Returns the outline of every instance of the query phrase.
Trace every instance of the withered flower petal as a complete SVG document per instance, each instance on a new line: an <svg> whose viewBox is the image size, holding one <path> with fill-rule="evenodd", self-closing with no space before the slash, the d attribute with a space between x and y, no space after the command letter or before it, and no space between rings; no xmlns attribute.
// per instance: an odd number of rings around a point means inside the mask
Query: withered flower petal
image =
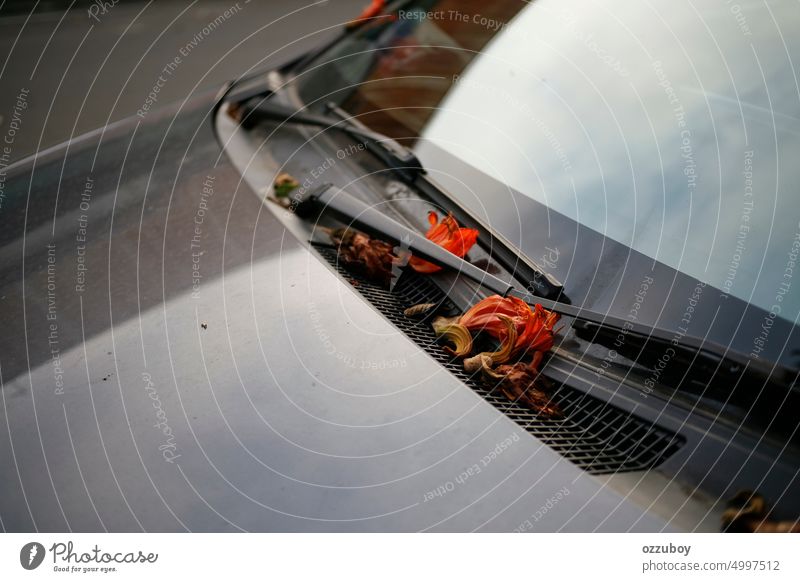
<svg viewBox="0 0 800 582"><path fill-rule="evenodd" d="M468 372L474 372L483 367L483 358L489 358L490 366L507 362L511 357L517 337L516 327L514 321L510 318L504 315L500 315L499 318L506 326L506 335L500 347L495 352L483 352L472 358L469 358L464 361L464 369Z"/></svg>
<svg viewBox="0 0 800 582"><path fill-rule="evenodd" d="M460 258L464 257L477 240L479 234L477 230L460 227L454 217L449 214L439 223L437 212L429 212L428 217L431 226L426 234L427 238ZM420 258L412 257L408 263L416 272L430 274L438 271L442 268Z"/></svg>
<svg viewBox="0 0 800 582"><path fill-rule="evenodd" d="M463 326L457 323L455 318L438 317L433 323L433 328L438 337L444 337L455 345L455 349L445 346L444 350L456 357L463 357L469 354L472 349L472 337L469 331Z"/></svg>
<svg viewBox="0 0 800 582"><path fill-rule="evenodd" d="M471 374L482 370L485 374L487 371L491 374L492 358L485 352L484 352L472 357L466 358L463 362L463 367L466 372Z"/></svg>
<svg viewBox="0 0 800 582"><path fill-rule="evenodd" d="M347 228L340 228L328 232L332 241L336 246L340 262L347 268L357 273L361 274L378 283L387 286L391 280L392 275L391 268L396 257L392 254L393 247L388 243L378 239L373 239L363 233Z"/></svg>
<svg viewBox="0 0 800 582"><path fill-rule="evenodd" d="M453 324L458 323L458 316L450 317L440 316L436 317L432 323L432 326L437 335L439 334L442 327Z"/></svg>
<svg viewBox="0 0 800 582"><path fill-rule="evenodd" d="M553 347L553 326L558 319L558 314L546 310L537 303L533 309L519 298L494 295L482 300L463 314L459 322L473 332L483 332L502 341L508 334L508 328L500 318L501 315L511 318L516 326L517 336L514 348L514 353L533 351L546 351Z"/></svg>
<svg viewBox="0 0 800 582"><path fill-rule="evenodd" d="M498 316L506 326L506 336L498 350L489 354L494 364L501 364L506 362L511 358L517 339L517 334L515 322L510 318L504 315L500 315Z"/></svg>

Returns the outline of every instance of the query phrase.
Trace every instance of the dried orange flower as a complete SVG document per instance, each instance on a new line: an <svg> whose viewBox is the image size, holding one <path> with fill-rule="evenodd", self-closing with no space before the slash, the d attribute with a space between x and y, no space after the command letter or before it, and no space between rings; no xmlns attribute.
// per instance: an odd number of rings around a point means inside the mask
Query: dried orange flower
<svg viewBox="0 0 800 582"><path fill-rule="evenodd" d="M537 303L533 309L525 302L515 297L502 297L498 295L493 295L481 301L471 308L461 316L458 322L469 330L474 332L481 331L503 342L508 333L506 324L500 316L509 317L516 325L517 338L514 347L514 353L546 351L553 347L553 327L560 315L546 310Z"/></svg>
<svg viewBox="0 0 800 582"><path fill-rule="evenodd" d="M477 230L460 227L452 215L448 215L439 222L439 218L436 212L429 212L428 219L431 226L426 234L426 238L459 257L463 258L475 243L479 234ZM430 274L438 271L442 268L420 258L412 257L408 263L416 272Z"/></svg>

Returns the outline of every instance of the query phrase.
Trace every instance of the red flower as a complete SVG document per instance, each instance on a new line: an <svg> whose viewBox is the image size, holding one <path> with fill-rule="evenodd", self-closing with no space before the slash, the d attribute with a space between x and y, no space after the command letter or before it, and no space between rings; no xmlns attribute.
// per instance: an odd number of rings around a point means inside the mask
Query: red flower
<svg viewBox="0 0 800 582"><path fill-rule="evenodd" d="M370 4L366 5L358 17L354 19L347 24L348 29L358 25L361 21L377 17L382 13L386 5L386 0L372 0Z"/></svg>
<svg viewBox="0 0 800 582"><path fill-rule="evenodd" d="M508 317L515 323L517 332L517 339L514 346L514 352L524 351L543 352L553 348L553 327L560 315L546 310L541 305L536 304L533 309L525 302L515 297L509 297L505 298L498 295L493 295L479 302L462 315L458 322L471 331L481 331L501 341L505 339L507 332L506 324L498 316L503 315Z"/></svg>
<svg viewBox="0 0 800 582"><path fill-rule="evenodd" d="M458 223L452 215L447 215L440 223L436 212L429 212L428 219L431 226L425 237L462 259L475 243L479 234L477 230L459 227ZM416 272L430 274L438 271L442 268L420 258L412 257L408 263Z"/></svg>

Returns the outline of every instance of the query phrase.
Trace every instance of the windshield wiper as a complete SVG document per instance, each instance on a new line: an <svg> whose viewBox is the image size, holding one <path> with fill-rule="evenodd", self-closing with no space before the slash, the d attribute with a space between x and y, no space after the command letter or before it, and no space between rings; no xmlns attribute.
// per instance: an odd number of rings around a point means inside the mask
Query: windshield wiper
<svg viewBox="0 0 800 582"><path fill-rule="evenodd" d="M450 209L461 224L478 230L484 247L518 281L528 282L528 289L523 291L450 253L425 238L421 233L408 228L339 189L327 185L306 194L297 209L300 214L323 210L332 212L346 223L380 238L402 244L421 257L458 273L503 296L515 296L530 304L540 303L544 308L574 319L572 325L577 337L615 350L642 367L657 366L659 357L666 353L672 355L670 374L658 369L657 383L707 401L711 400L735 406L744 411L745 415L771 430L776 430L796 440L800 437L793 411L800 409L800 389L795 385L799 372L776 362L750 358L745 354L703 338L677 334L673 331L640 323L571 305L559 283L452 199L450 195L428 179L422 166L412 151L391 139L369 129L342 110L330 104L327 109L338 117L301 112L263 100L255 105L239 104L241 122L265 120L281 123L297 123L338 130L361 142L403 181L424 194L440 207ZM624 348L619 348L617 339L625 336Z"/></svg>
<svg viewBox="0 0 800 582"><path fill-rule="evenodd" d="M713 369L715 377L730 381L745 371L750 376L776 379L785 385L791 385L798 372L779 364L751 358L742 353L701 338L685 335L680 336L672 331L573 306L559 296L563 288L542 271L537 270L534 279L546 286L542 294L522 291L431 243L419 233L372 209L355 197L327 185L307 196L306 207L312 200L350 222L356 222L370 234L400 242L403 235L411 238L410 249L428 260L455 270L500 295L514 295L529 303L540 303L545 308L576 319L575 329L577 337L603 345L609 345L622 334L626 339L625 348L616 351L636 361L651 365L648 355L670 349L676 352L676 362L707 373ZM301 111L264 99L253 105L242 105L242 124L248 119L301 124L339 130L362 142L392 170L415 186L420 186L419 178L425 174L424 168L412 151L394 140L368 128L331 103L327 107L336 117ZM481 235L489 230L479 223ZM463 221L470 227L470 218ZM504 247L498 244L493 251Z"/></svg>
<svg viewBox="0 0 800 582"><path fill-rule="evenodd" d="M734 404L749 411L758 410L776 414L776 407L786 410L797 410L800 394L794 383L799 372L774 362L750 358L742 353L705 339L635 322L561 302L550 300L517 289L511 284L458 257L411 229L339 188L328 184L305 194L299 201L295 211L303 218L323 212L331 214L351 227L393 243L402 244L414 254L473 280L485 288L502 296L514 296L532 305L537 303L546 309L574 319L573 325L579 337L605 345L622 334L628 347L627 352L638 363L646 365L657 357L669 353L685 379L700 387L698 396ZM682 382L674 388L682 388L688 382Z"/></svg>
<svg viewBox="0 0 800 582"><path fill-rule="evenodd" d="M425 170L413 152L393 139L354 122L343 114L336 117L297 110L269 99L259 99L257 103L245 103L238 106L241 125L247 128L260 121L270 121L283 124L299 124L336 130L346 134L363 144L366 148L383 162L389 169L398 174L406 181L413 180ZM329 104L327 110L341 112L335 105Z"/></svg>
<svg viewBox="0 0 800 582"><path fill-rule="evenodd" d="M568 305L570 299L563 293L563 285L543 268L514 248L510 242L493 231L471 212L456 202L451 195L429 179L422 164L412 150L393 139L369 128L333 103L328 103L326 109L334 115L324 115L297 110L269 99L248 99L234 105L235 116L245 129L261 121L307 125L336 130L345 133L362 144L402 181L429 198L433 204L450 212L462 226L479 231L479 243L502 267L516 278L526 282L531 293L539 297L557 300Z"/></svg>

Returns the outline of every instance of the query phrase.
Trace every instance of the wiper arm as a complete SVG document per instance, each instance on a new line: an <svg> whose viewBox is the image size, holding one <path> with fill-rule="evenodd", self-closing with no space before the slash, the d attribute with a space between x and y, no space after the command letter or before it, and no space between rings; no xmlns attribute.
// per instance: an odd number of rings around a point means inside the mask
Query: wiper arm
<svg viewBox="0 0 800 582"><path fill-rule="evenodd" d="M507 271L528 282L529 288L535 295L567 303L570 299L563 293L563 285L542 267L513 250L510 242L496 234L472 213L454 202L453 197L428 178L424 169L417 173L397 171L397 165L403 160L397 160L394 165L395 172L401 180L413 188L419 190L441 208L448 208L462 226L476 230L480 233L479 237L491 251L492 257L500 263ZM347 120L358 128L367 129L364 124L330 102L327 108L341 118ZM393 168L392 162L386 163L389 168Z"/></svg>
<svg viewBox="0 0 800 582"><path fill-rule="evenodd" d="M690 396L704 401L736 406L743 414L743 419L751 419L761 426L782 434L795 442L800 442L796 412L800 407L800 388L797 383L799 371L775 362L752 358L743 353L704 339L658 328L645 326L614 318L602 323L593 319L576 319L572 325L577 336L588 341L605 346L641 366L645 375L640 377L639 383L647 381L670 388L680 394Z"/></svg>
<svg viewBox="0 0 800 582"><path fill-rule="evenodd" d="M390 169L398 174L406 181L412 181L425 172L419 160L413 152L393 139L355 122L333 104L328 104L328 109L337 113L338 117L297 110L268 99L260 99L256 104L244 103L238 106L240 121L245 128L259 121L266 121L313 126L340 131L350 136L360 142Z"/></svg>
<svg viewBox="0 0 800 582"><path fill-rule="evenodd" d="M390 170L411 187L420 191L439 207L448 209L462 226L479 231L479 240L484 248L489 249L492 257L509 272L514 274L518 279L526 281L532 293L543 298L556 299L563 303L569 303L569 299L563 292L563 285L545 270L527 257L513 250L511 243L493 232L477 217L452 199L451 195L427 178L425 170L418 158L411 150L389 137L372 130L331 102L326 106L336 117L296 110L268 99L241 102L235 106L237 117L245 128L259 121L267 121L308 125L338 130L359 141Z"/></svg>
<svg viewBox="0 0 800 582"><path fill-rule="evenodd" d="M693 367L700 363L711 377L708 385L728 382L725 397L742 406L751 406L765 390L771 403L777 397L782 399L788 396L796 403L800 394L793 384L798 372L776 363L750 359L747 355L707 340L687 335L679 336L673 331L629 321L625 319L532 295L458 257L424 237L421 233L409 228L344 191L329 184L305 194L298 202L296 211L302 218L321 212L331 213L350 226L387 241L402 244L417 256L461 274L500 296L515 296L530 304L540 303L545 309L576 319L573 325L578 336L605 345L609 339L623 333L631 351L638 350L637 356L631 359L642 361L641 355L662 355L666 349L674 350L676 363L691 361ZM770 388L781 387L782 391L776 394ZM758 387L751 384L752 379L759 379Z"/></svg>

